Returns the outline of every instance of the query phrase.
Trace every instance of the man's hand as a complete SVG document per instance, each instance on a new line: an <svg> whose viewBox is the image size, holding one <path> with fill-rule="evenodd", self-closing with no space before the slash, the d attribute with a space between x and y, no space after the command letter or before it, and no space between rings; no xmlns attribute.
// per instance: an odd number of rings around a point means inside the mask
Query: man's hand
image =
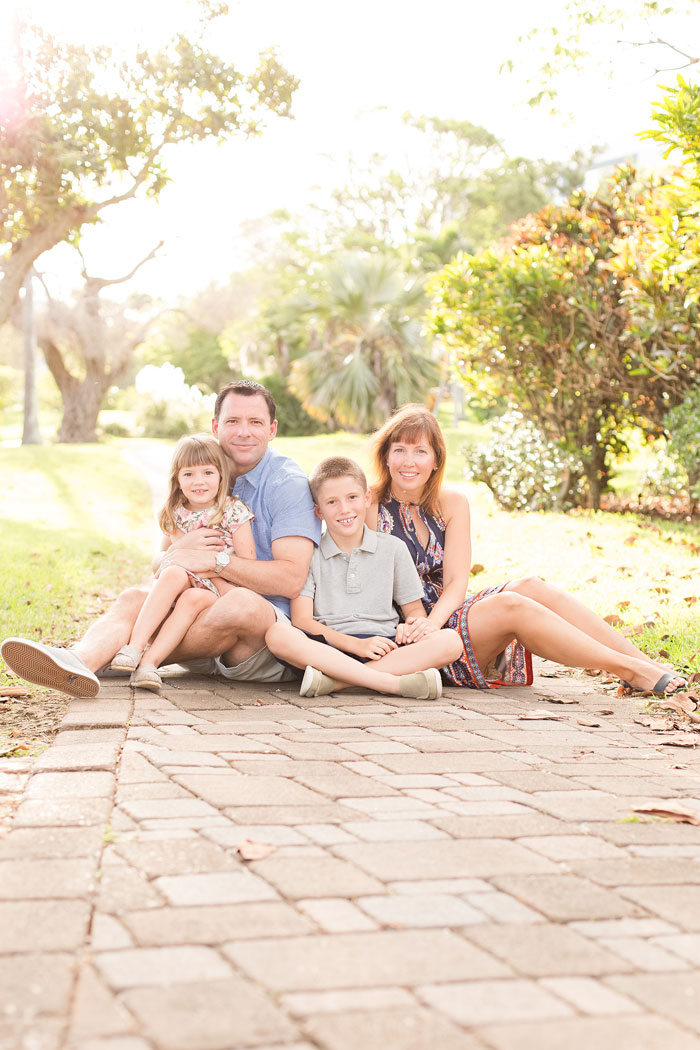
<svg viewBox="0 0 700 1050"><path fill-rule="evenodd" d="M224 550L226 546L224 538L221 532L212 528L197 528L173 541L169 549L192 549L213 551L215 552Z"/></svg>
<svg viewBox="0 0 700 1050"><path fill-rule="evenodd" d="M175 565L190 571L201 577L210 578L216 575L215 570L216 563L215 558L216 551L212 548L196 549L177 548L174 544L164 554L156 573L156 577L168 566Z"/></svg>
<svg viewBox="0 0 700 1050"><path fill-rule="evenodd" d="M425 617L409 617L405 622L398 625L396 633L396 640L401 644L410 644L418 641L441 629L434 625Z"/></svg>
<svg viewBox="0 0 700 1050"><path fill-rule="evenodd" d="M353 648L355 655L373 660L377 660L386 655L391 651L397 648L397 644L390 638L378 636L374 636L366 639L356 639Z"/></svg>

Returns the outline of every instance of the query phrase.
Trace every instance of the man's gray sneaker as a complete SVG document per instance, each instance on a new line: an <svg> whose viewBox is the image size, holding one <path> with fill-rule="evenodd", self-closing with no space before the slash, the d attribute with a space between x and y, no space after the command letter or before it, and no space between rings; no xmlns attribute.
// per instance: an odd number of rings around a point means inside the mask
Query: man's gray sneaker
<svg viewBox="0 0 700 1050"><path fill-rule="evenodd" d="M20 677L29 682L66 693L71 696L79 698L91 698L96 696L99 691L99 682L96 676L72 650L49 646L23 638L7 638L0 647L0 654L9 668Z"/></svg>

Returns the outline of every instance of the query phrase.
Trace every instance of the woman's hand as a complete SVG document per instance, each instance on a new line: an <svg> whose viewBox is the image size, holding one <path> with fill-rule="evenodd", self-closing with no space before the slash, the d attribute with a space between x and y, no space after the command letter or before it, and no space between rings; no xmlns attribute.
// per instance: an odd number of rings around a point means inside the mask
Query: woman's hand
<svg viewBox="0 0 700 1050"><path fill-rule="evenodd" d="M433 624L427 617L408 617L406 621L398 625L396 635L396 641L401 644L409 644L414 643L426 637L440 629L437 625Z"/></svg>
<svg viewBox="0 0 700 1050"><path fill-rule="evenodd" d="M356 639L356 645L353 647L355 655L372 660L377 660L386 655L393 650L397 648L397 643L388 637L374 636L366 639Z"/></svg>

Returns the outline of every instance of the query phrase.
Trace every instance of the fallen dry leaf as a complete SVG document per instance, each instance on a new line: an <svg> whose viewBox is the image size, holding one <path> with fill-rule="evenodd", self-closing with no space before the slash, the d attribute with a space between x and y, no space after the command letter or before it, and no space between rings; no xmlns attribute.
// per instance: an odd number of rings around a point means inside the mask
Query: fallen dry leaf
<svg viewBox="0 0 700 1050"><path fill-rule="evenodd" d="M0 687L0 697L12 697L17 698L30 696L30 692L26 688L18 687Z"/></svg>
<svg viewBox="0 0 700 1050"><path fill-rule="evenodd" d="M643 633L644 628L644 624L638 624L622 628L621 634L626 637L639 635Z"/></svg>
<svg viewBox="0 0 700 1050"><path fill-rule="evenodd" d="M606 623L612 626L621 626L624 622L622 618L617 614L613 613L608 615L603 618Z"/></svg>
<svg viewBox="0 0 700 1050"><path fill-rule="evenodd" d="M677 696L665 698L655 701L653 705L654 709L661 709L674 711L678 713L684 713L689 714L695 710L696 704L694 700L684 696Z"/></svg>
<svg viewBox="0 0 700 1050"><path fill-rule="evenodd" d="M683 823L688 823L692 825L700 826L700 811L695 810L677 803L671 803L665 801L657 803L650 803L634 806L632 811L646 815L659 817Z"/></svg>
<svg viewBox="0 0 700 1050"><path fill-rule="evenodd" d="M596 677L601 676L602 672L600 669L588 668L584 668L582 673L589 676Z"/></svg>
<svg viewBox="0 0 700 1050"><path fill-rule="evenodd" d="M695 596L687 596L682 599L688 606L695 604L699 599Z"/></svg>
<svg viewBox="0 0 700 1050"><path fill-rule="evenodd" d="M633 718L633 722L640 724L657 732L668 732L674 730L674 725L671 719L659 717L655 718L641 715Z"/></svg>
<svg viewBox="0 0 700 1050"><path fill-rule="evenodd" d="M556 704L568 705L571 704L577 704L580 702L578 700L570 697L562 696L553 696L547 698L548 702Z"/></svg>
<svg viewBox="0 0 700 1050"><path fill-rule="evenodd" d="M262 843L246 840L238 846L237 851L244 860L250 861L263 859L272 853L276 851L278 847L272 844Z"/></svg>
<svg viewBox="0 0 700 1050"><path fill-rule="evenodd" d="M562 719L562 715L547 711L533 710L524 713L518 716L518 720L551 720L558 721Z"/></svg>
<svg viewBox="0 0 700 1050"><path fill-rule="evenodd" d="M617 608L621 610L624 610L629 607L630 603L630 601L629 600L625 600L617 603Z"/></svg>
<svg viewBox="0 0 700 1050"><path fill-rule="evenodd" d="M476 563L471 566L471 575L476 575L483 572L485 568L481 563Z"/></svg>
<svg viewBox="0 0 700 1050"><path fill-rule="evenodd" d="M693 739L691 733L687 733L682 735L663 741L660 746L687 747L695 748L697 741Z"/></svg>
<svg viewBox="0 0 700 1050"><path fill-rule="evenodd" d="M602 716L609 715L613 715L615 710L608 708L601 708L596 711L597 714Z"/></svg>
<svg viewBox="0 0 700 1050"><path fill-rule="evenodd" d="M599 721L589 718L578 718L576 723L582 726L594 728L596 727L600 727L601 723Z"/></svg>

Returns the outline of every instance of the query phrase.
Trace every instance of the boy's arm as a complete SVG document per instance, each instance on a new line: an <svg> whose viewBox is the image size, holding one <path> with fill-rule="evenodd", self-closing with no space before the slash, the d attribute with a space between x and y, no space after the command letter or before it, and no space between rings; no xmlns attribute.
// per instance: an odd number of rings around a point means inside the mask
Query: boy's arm
<svg viewBox="0 0 700 1050"><path fill-rule="evenodd" d="M291 621L294 626L309 633L323 635L329 643L338 649L351 655L368 657L372 659L376 659L397 647L393 639L376 637L368 638L357 638L338 631L321 623L313 617L313 598L301 595L290 602Z"/></svg>

